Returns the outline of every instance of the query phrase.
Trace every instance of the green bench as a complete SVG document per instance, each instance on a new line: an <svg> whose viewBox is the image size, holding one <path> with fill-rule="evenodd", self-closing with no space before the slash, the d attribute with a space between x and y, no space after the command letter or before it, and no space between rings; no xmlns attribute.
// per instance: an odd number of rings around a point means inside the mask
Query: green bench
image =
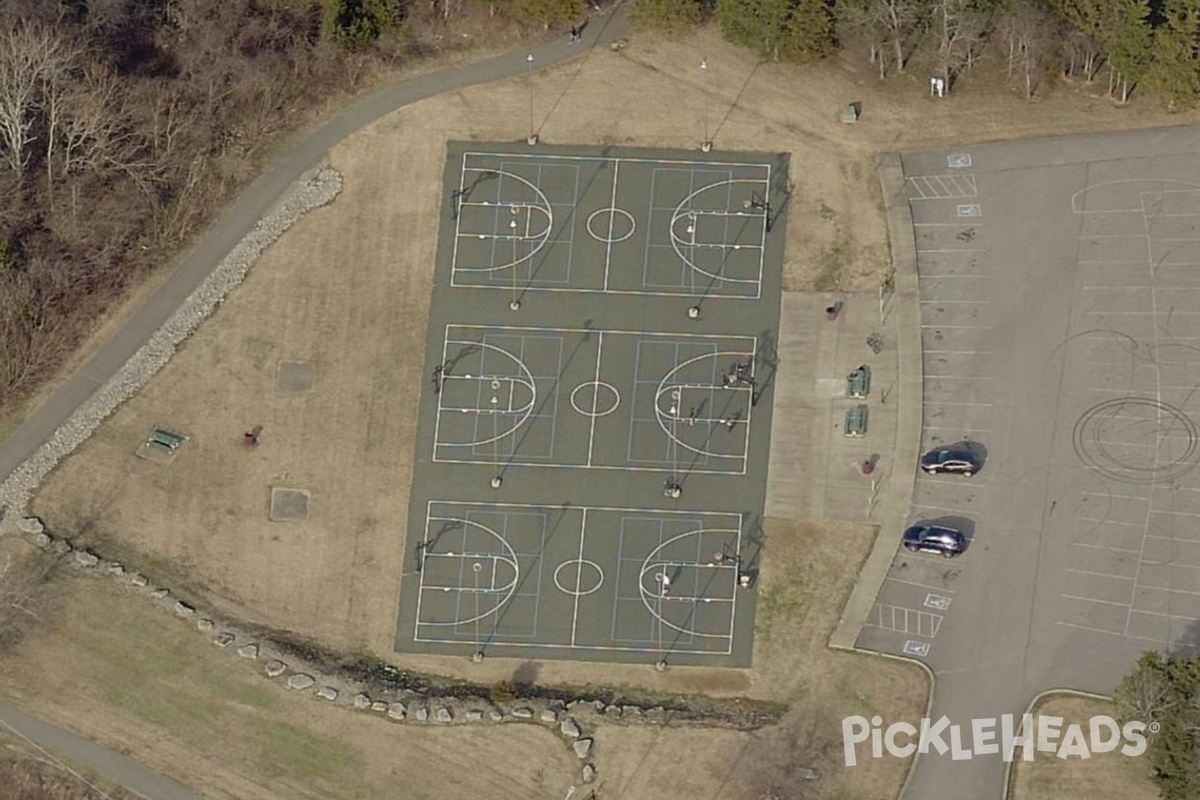
<svg viewBox="0 0 1200 800"><path fill-rule="evenodd" d="M848 375L847 380L847 396L851 398L865 398L869 394L871 379L870 369L867 365L862 365Z"/></svg>
<svg viewBox="0 0 1200 800"><path fill-rule="evenodd" d="M845 416L843 432L845 437L860 437L864 436L867 430L868 422L868 407L865 405L857 405L847 410Z"/></svg>
<svg viewBox="0 0 1200 800"><path fill-rule="evenodd" d="M184 436L157 428L153 428L148 438L148 443L158 445L173 453L186 439Z"/></svg>

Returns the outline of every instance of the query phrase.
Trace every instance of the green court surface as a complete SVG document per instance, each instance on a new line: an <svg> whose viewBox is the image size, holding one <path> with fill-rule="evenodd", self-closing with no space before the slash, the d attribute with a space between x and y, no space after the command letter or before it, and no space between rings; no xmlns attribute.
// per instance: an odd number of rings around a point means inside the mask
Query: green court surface
<svg viewBox="0 0 1200 800"><path fill-rule="evenodd" d="M547 658L747 667L751 658L780 300L780 279L789 185L787 155L452 143L448 147L442 215L419 414L419 426L396 642L397 651L484 657Z"/></svg>

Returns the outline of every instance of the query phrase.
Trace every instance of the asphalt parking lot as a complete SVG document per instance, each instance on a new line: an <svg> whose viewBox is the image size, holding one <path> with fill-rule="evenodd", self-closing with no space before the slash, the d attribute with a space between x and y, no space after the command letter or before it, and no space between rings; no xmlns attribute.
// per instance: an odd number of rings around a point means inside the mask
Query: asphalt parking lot
<svg viewBox="0 0 1200 800"><path fill-rule="evenodd" d="M859 641L861 647L924 658L937 675L934 717L945 713L955 722L1020 712L1039 691L1059 686L1109 693L1140 652L1154 648L1192 648L1200 641L1200 440L1195 421L1200 412L1200 166L1195 156L1200 139L1194 127L1171 130L1001 144L904 156L906 189L913 215L920 281L924 382L923 448L968 440L987 452L983 471L972 478L919 476L911 505L911 520L936 520L961 527L971 543L957 560L899 551ZM952 763L948 757L921 759L908 795L925 799L980 797L979 787L1002 784L1004 764L995 758Z"/></svg>

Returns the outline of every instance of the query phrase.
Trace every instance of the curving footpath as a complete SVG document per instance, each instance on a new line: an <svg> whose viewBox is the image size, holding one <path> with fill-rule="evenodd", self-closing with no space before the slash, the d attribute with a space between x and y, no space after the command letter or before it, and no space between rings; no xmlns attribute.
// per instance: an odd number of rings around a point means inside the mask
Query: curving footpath
<svg viewBox="0 0 1200 800"><path fill-rule="evenodd" d="M619 4L612 13L597 18L583 30L582 47L568 42L567 36L467 65L418 76L380 90L343 109L279 155L217 219L161 287L107 342L0 444L0 484L21 467L56 431L142 348L293 185L325 161L328 151L353 133L381 117L407 105L449 91L525 74L528 54L532 53L539 69L587 54L593 47L615 41L625 34L624 10ZM172 779L152 771L125 756L39 720L9 704L0 701L0 724L60 757L91 770L150 800L200 800L200 796ZM0 521L7 510L0 507ZM11 509L15 517L23 509Z"/></svg>

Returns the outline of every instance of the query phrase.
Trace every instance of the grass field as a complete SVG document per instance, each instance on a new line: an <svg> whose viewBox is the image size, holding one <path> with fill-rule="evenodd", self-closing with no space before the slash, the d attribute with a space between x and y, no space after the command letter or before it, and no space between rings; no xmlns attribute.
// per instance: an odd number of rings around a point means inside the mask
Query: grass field
<svg viewBox="0 0 1200 800"><path fill-rule="evenodd" d="M1095 798L1120 798L1124 800L1157 800L1159 794L1150 780L1148 762L1144 756L1131 758L1114 752L1095 754L1086 761L1078 758L1060 759L1052 753L1038 752L1032 762L1015 762L1009 800L1091 800ZM1068 694L1050 695L1036 710L1035 714L1062 717L1065 725L1082 724L1085 731L1088 718L1097 715L1113 716L1114 711L1112 702Z"/></svg>
<svg viewBox="0 0 1200 800"><path fill-rule="evenodd" d="M521 141L527 132L530 85L520 79L439 96L386 117L335 148L329 160L345 177L345 193L298 224L264 256L245 282L142 394L125 404L85 447L51 476L34 508L59 532L78 537L233 616L310 636L337 648L390 654L402 560L416 412L436 231L443 208L439 184L447 138ZM791 152L794 177L784 277L787 289L873 290L888 272L887 235L873 163L880 151L1031 135L1162 123L1170 119L1143 108L1134 114L1064 89L1049 103L1026 104L1002 92L965 90L951 102L930 102L917 78L877 83L869 66L847 58L807 69L762 64L705 33L679 42L636 37L621 53L606 50L532 77L535 116L544 141L695 147L707 116L717 148ZM215 797L370 797L404 774L411 797L469 797L484 778L444 755L453 752L509 772L515 797L541 796L538 779L523 768L535 760L551 795L576 767L551 737L491 736L480 731L413 731L287 698L254 675L239 676L211 663L211 646L174 619L157 620L110 588L81 582L73 590L60 626L40 632L6 668L2 686L40 712L101 741L118 742ZM540 664L540 683L598 683L798 702L818 722L870 709L896 720L921 716L927 694L922 672L899 663L827 651L824 646L875 531L865 526L823 526L792 520L768 520L755 667L744 671L553 663ZM739 755L759 739L732 731L612 730L600 731L602 779L626 800L662 797L656 774L677 774L682 796L751 797L755 788ZM803 732L828 791L873 798L896 793L906 765L886 759L844 775L822 752L836 726ZM489 682L509 677L518 664L412 656L404 665ZM154 424L191 436L170 468L131 458L131 453ZM309 521L272 524L265 514L271 486L303 487L313 494ZM276 365L284 359L312 361L317 379L312 392L296 395L275 392ZM863 102L862 121L841 126L836 110L849 101ZM244 449L240 434L255 423L265 426L259 447ZM819 546L833 532L840 536L837 550ZM710 69L694 68L704 52Z"/></svg>

